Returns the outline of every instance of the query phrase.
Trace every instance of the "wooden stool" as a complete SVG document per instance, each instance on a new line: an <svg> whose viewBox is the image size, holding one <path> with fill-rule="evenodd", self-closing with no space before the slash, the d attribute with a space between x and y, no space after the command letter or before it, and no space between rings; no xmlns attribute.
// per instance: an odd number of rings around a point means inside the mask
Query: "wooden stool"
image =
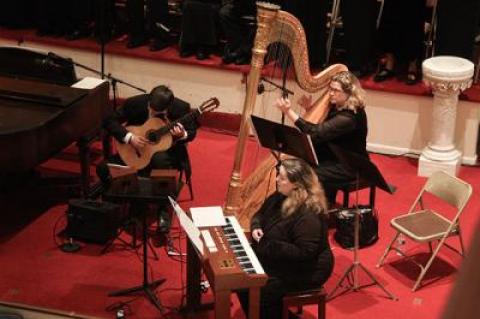
<svg viewBox="0 0 480 319"><path fill-rule="evenodd" d="M349 206L349 196L351 192L355 192L357 189L357 181L353 181L348 183L343 184L339 184L337 188L338 190L343 192L343 204L342 204L344 208L348 208ZM374 209L375 202L376 190L375 186L372 186L368 183L364 181L360 180L358 186L358 190L361 190L366 188L370 188L369 201L369 206Z"/></svg>
<svg viewBox="0 0 480 319"><path fill-rule="evenodd" d="M319 289L291 292L287 294L283 297L283 304L282 319L288 319L288 311L289 307L297 306L297 313L302 313L302 305L310 305L317 304L318 308L318 319L325 319L326 315L325 307L326 297L326 292L323 287Z"/></svg>

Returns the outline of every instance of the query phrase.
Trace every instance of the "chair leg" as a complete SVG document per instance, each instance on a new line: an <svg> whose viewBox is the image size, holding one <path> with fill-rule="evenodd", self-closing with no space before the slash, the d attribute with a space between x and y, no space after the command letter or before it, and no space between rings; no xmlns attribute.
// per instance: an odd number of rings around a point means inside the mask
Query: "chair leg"
<svg viewBox="0 0 480 319"><path fill-rule="evenodd" d="M376 187L370 187L370 193L369 200L370 206L373 210L375 204L376 192Z"/></svg>
<svg viewBox="0 0 480 319"><path fill-rule="evenodd" d="M383 264L384 260L387 256L389 252L390 251L393 244L396 240L400 234L401 233L397 231L396 235L393 237L383 254L379 260L379 261L377 264L377 268L381 267Z"/></svg>
<svg viewBox="0 0 480 319"><path fill-rule="evenodd" d="M321 297L323 298L319 301L318 306L317 315L318 313L318 319L325 319L326 317L326 299L325 297Z"/></svg>
<svg viewBox="0 0 480 319"><path fill-rule="evenodd" d="M412 291L416 291L418 288L423 278L433 262L433 261L438 253L438 252L444 243L447 237L445 236L444 236L437 245L431 256L425 266L423 266L420 275L419 275L413 288L412 287Z"/></svg>
<svg viewBox="0 0 480 319"><path fill-rule="evenodd" d="M461 254L464 258L465 257L465 253L464 246L463 238L461 232L460 228L459 230L458 228L458 233L460 244L461 250Z"/></svg>
<svg viewBox="0 0 480 319"><path fill-rule="evenodd" d="M190 180L186 181L187 186L188 184L190 195L190 200L192 200L193 202L194 197L193 188L191 180L189 179Z"/></svg>
<svg viewBox="0 0 480 319"><path fill-rule="evenodd" d="M344 208L348 208L349 204L349 197L350 193L346 190L343 190L343 206Z"/></svg>

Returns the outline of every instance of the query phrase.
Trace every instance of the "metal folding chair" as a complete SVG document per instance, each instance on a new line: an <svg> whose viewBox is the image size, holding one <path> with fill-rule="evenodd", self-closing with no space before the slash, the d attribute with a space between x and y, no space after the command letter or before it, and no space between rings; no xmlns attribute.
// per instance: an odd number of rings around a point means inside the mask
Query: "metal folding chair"
<svg viewBox="0 0 480 319"><path fill-rule="evenodd" d="M439 251L444 245L463 256L464 254L464 247L460 231L459 218L472 193L472 187L467 183L442 171L437 171L431 175L424 186L411 207L408 213L393 218L390 223L396 232L378 263L376 267L381 267L390 250L395 250L404 257L408 257L395 243L401 234L412 240L419 243L428 243L430 249L431 255L426 264L421 264L410 258L416 265L420 267L421 271L413 287L412 292L417 289ZM430 208L426 208L426 199L428 193L439 199L453 206L456 210L453 217L442 214ZM461 251L446 243L446 239L451 236L459 236ZM434 250L432 243L438 242Z"/></svg>

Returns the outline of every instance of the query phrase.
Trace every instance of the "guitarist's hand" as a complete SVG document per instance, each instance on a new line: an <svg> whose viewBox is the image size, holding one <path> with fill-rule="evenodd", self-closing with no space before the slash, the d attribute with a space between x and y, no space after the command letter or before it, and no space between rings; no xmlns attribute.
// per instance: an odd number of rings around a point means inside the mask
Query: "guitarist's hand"
<svg viewBox="0 0 480 319"><path fill-rule="evenodd" d="M181 123L177 123L170 131L170 134L174 137L179 139L183 139L187 138L187 133L185 129Z"/></svg>
<svg viewBox="0 0 480 319"><path fill-rule="evenodd" d="M133 135L130 141L130 144L136 149L140 149L144 147L148 144L148 140L145 137L141 136Z"/></svg>

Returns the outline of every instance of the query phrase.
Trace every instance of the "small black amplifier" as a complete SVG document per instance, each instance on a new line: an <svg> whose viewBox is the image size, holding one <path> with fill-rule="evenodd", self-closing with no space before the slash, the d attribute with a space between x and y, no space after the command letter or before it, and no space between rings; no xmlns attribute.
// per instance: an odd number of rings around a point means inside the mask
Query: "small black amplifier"
<svg viewBox="0 0 480 319"><path fill-rule="evenodd" d="M66 236L76 239L95 243L104 244L109 240L114 238L122 220L120 206L116 204L107 202L100 202L92 200L78 199L73 199L69 201L67 213L67 226L65 230Z"/></svg>

